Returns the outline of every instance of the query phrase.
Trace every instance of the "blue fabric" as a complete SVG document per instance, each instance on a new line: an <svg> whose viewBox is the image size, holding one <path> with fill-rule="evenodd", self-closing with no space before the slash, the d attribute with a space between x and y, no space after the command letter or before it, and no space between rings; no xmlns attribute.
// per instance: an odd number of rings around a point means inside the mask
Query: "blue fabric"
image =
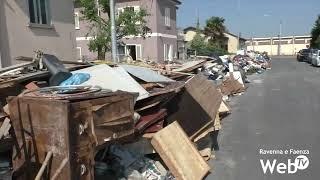
<svg viewBox="0 0 320 180"><path fill-rule="evenodd" d="M61 83L60 86L76 85L79 85L89 80L91 76L89 75L91 74L83 73L76 73L74 74L69 78Z"/></svg>

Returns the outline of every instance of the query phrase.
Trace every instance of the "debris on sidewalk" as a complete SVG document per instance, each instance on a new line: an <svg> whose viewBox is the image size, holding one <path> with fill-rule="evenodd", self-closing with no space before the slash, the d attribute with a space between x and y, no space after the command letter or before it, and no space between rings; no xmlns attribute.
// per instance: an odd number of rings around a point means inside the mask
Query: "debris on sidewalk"
<svg viewBox="0 0 320 180"><path fill-rule="evenodd" d="M175 179L201 179L209 172L210 168L206 161L214 157L214 151L215 143L212 139L212 134L217 134L223 127L223 118L232 112L227 102L234 95L244 92L247 87L247 76L251 73L261 73L267 70L271 63L267 56L256 53L241 53L234 57L228 56L200 57L191 61L162 64L139 62L122 63L118 64L101 62L80 63L62 61L52 55L37 52L33 58L20 57L19 59L29 62L0 69L0 153L9 152L7 163L9 171L17 179L33 179L37 176L49 179L104 179L108 178L164 180Z"/></svg>

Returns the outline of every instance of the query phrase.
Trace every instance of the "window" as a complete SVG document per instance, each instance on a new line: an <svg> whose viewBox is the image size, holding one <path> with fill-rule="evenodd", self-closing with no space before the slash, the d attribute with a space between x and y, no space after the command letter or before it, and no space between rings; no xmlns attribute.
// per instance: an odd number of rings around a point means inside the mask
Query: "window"
<svg viewBox="0 0 320 180"><path fill-rule="evenodd" d="M117 16L118 16L126 10L137 12L141 11L140 10L140 6L129 6L125 7L122 7L117 9Z"/></svg>
<svg viewBox="0 0 320 180"><path fill-rule="evenodd" d="M168 44L164 44L164 60L167 61L172 61L173 60L173 56L172 45Z"/></svg>
<svg viewBox="0 0 320 180"><path fill-rule="evenodd" d="M171 18L170 13L170 8L165 8L165 26L170 27L170 22Z"/></svg>
<svg viewBox="0 0 320 180"><path fill-rule="evenodd" d="M43 24L50 24L49 6L48 1L50 0L28 0L29 9L30 23Z"/></svg>
<svg viewBox="0 0 320 180"><path fill-rule="evenodd" d="M80 22L79 13L77 12L76 11L74 15L75 19L75 29L79 30L80 28Z"/></svg>
<svg viewBox="0 0 320 180"><path fill-rule="evenodd" d="M140 6L129 6L125 7L122 7L117 9L117 17L119 17L121 13L123 13L125 11L131 11L136 13L140 11ZM142 23L138 21L137 23L136 21L136 24L140 24Z"/></svg>

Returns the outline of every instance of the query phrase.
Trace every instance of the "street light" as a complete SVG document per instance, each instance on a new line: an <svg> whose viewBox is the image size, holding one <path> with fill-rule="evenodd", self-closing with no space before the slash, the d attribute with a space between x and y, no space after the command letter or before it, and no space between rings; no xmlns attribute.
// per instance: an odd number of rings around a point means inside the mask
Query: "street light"
<svg viewBox="0 0 320 180"><path fill-rule="evenodd" d="M281 53L281 43L282 29L282 20L280 20L279 29L279 34L278 38L279 36L278 41L279 39L278 46L278 54L280 57Z"/></svg>

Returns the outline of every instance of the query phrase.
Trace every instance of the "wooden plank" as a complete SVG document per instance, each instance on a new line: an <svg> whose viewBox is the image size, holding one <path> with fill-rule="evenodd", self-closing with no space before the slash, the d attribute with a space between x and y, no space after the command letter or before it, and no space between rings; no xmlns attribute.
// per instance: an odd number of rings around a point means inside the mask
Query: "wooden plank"
<svg viewBox="0 0 320 180"><path fill-rule="evenodd" d="M209 166L201 156L196 148L189 139L185 133L180 126L178 122L174 122L167 127L156 133L151 141L151 143L155 149L158 153L174 176L179 180L199 180L203 179L205 175L209 172L210 168Z"/></svg>
<svg viewBox="0 0 320 180"><path fill-rule="evenodd" d="M231 109L228 104L224 101L221 102L218 112L219 110L219 113L228 113L232 110Z"/></svg>
<svg viewBox="0 0 320 180"><path fill-rule="evenodd" d="M6 119L2 122L4 123L1 123L0 132L0 139L2 139L2 137L8 135L9 133L9 131L11 127L10 120L9 118L4 118Z"/></svg>
<svg viewBox="0 0 320 180"><path fill-rule="evenodd" d="M222 128L220 118L218 114L217 113L215 120L209 124L195 135L189 138L194 142L196 142L208 135L210 133L214 131L220 130Z"/></svg>
<svg viewBox="0 0 320 180"><path fill-rule="evenodd" d="M190 138L210 124L215 118L222 100L222 95L217 89L212 82L202 75L197 75L186 83L184 92L173 98L173 100L169 103L168 112L169 115L167 119L170 122L177 120L183 129Z"/></svg>

